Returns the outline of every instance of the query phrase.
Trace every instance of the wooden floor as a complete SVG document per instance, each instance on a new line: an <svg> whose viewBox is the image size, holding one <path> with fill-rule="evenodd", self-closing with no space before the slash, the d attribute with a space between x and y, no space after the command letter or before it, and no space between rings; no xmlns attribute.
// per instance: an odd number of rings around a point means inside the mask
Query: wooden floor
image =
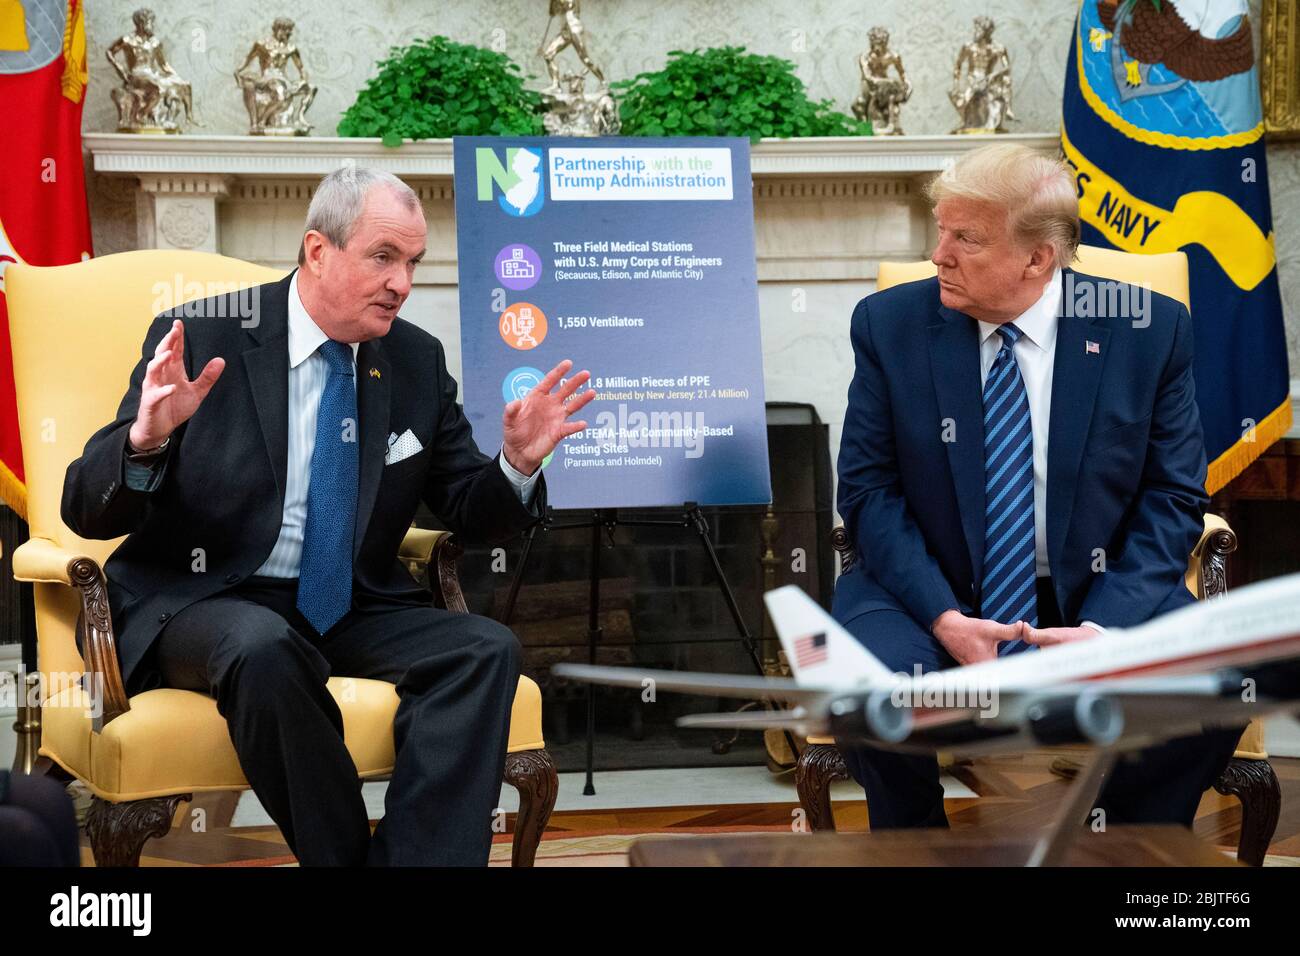
<svg viewBox="0 0 1300 956"><path fill-rule="evenodd" d="M1050 772L1049 765L1060 751L1038 751L1023 755L983 758L971 764L951 768L950 772L980 797L946 800L947 815L954 829L967 827L1029 829L1049 823L1068 784ZM147 842L141 864L149 866L226 865L274 865L294 862L276 827L230 828L238 793L207 794L179 806L175 824L168 836ZM798 801L790 784L790 802L555 813L548 828L547 840L598 834L666 832L670 833L779 829L791 827ZM1282 786L1281 817L1268 854L1300 858L1300 759L1275 758L1272 762ZM1238 800L1209 791L1201 801L1195 826L1196 834L1213 845L1236 848L1242 812ZM836 827L844 831L868 829L865 801L855 800L835 804ZM83 862L94 864L83 833Z"/></svg>

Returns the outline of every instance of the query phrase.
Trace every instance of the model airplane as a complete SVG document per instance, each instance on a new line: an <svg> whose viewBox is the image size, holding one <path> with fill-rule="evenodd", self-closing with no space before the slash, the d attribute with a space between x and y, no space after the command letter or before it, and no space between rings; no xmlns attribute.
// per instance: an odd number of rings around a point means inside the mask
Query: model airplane
<svg viewBox="0 0 1300 956"><path fill-rule="evenodd" d="M1096 637L928 674L895 674L887 668L802 591L791 585L766 593L765 600L793 674L793 680L557 664L554 674L585 682L784 703L786 710L693 715L678 719L679 726L754 729L773 727L903 751L945 750L958 757L1073 743L1094 745L1095 758L1080 772L1026 861L1029 866L1060 865L1119 754L1215 727L1244 726L1252 719L1300 709L1300 573L1244 587L1225 597L1196 603L1135 628L1111 628Z"/></svg>
<svg viewBox="0 0 1300 956"><path fill-rule="evenodd" d="M923 675L894 674L798 587L788 585L765 594L765 600L793 674L793 680L568 664L556 665L554 674L583 682L782 703L789 709L696 715L679 718L678 725L705 728L785 728L802 735L827 735L905 752L943 750L962 756L1080 742L1124 751L1199 732L1204 728L1242 725L1273 712L1300 709L1300 668L1280 663L1300 659L1300 573L1244 587L1227 596L1194 604L1137 627L1111 630L1092 638Z"/></svg>

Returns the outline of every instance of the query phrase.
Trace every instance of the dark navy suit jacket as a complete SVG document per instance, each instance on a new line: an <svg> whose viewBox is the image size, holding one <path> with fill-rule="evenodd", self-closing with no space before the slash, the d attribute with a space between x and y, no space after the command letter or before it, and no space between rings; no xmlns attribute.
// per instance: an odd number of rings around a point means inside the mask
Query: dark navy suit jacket
<svg viewBox="0 0 1300 956"><path fill-rule="evenodd" d="M1205 505L1206 460L1192 377L1192 324L1185 306L1153 292L1146 317L1083 317L1068 301L1059 320L1054 363L1047 460L1046 540L1055 595L1065 625L1087 620L1105 626L1130 626L1193 601L1183 582L1189 555L1200 536ZM883 608L906 610L925 630L947 608L980 615L985 506L982 396L978 324L973 318L942 306L936 278L891 287L857 303L850 333L856 361L838 460L838 508L858 557L855 566L837 582L834 611L840 622ZM1105 304L1111 282L1065 269L1062 299Z"/></svg>

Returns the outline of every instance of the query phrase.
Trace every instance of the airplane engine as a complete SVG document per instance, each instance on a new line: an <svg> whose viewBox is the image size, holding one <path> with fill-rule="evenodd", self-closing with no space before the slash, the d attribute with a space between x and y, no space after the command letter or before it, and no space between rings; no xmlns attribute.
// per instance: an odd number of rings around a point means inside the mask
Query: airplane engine
<svg viewBox="0 0 1300 956"><path fill-rule="evenodd" d="M886 743L898 743L910 737L913 726L913 715L909 708L897 705L892 699L891 691L882 689L863 694L846 695L831 701L828 710L830 727L834 736Z"/></svg>
<svg viewBox="0 0 1300 956"><path fill-rule="evenodd" d="M1028 731L1039 744L1052 745L1085 743L1099 745L1111 744L1123 730L1123 712L1119 704L1110 697L1091 691L1085 691L1078 694L1048 698L1033 702L1025 713Z"/></svg>

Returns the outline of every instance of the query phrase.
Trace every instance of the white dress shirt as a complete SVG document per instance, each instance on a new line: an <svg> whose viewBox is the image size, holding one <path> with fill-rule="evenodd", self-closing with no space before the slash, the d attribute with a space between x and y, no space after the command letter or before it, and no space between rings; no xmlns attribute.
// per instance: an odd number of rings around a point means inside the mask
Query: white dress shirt
<svg viewBox="0 0 1300 956"><path fill-rule="evenodd" d="M319 405L330 366L318 349L328 338L308 313L299 296L296 271L290 282L288 301L288 436L286 485L281 529L277 540L268 558L256 572L257 576L298 578L307 512L311 461L315 442ZM540 471L528 478L510 466L503 453L499 458L502 470L518 493L525 507L529 507ZM354 362L359 348L359 343L351 343Z"/></svg>

